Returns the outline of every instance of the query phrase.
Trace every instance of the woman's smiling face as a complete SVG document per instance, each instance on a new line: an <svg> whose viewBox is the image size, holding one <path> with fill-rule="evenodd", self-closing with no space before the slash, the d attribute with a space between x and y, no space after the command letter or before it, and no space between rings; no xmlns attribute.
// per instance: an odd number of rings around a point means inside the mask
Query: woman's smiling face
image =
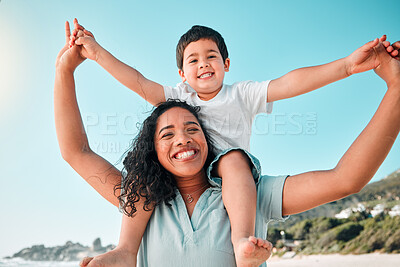
<svg viewBox="0 0 400 267"><path fill-rule="evenodd" d="M184 177L189 178L197 175L204 176L205 172L203 168L207 158L208 152L208 146L202 129L197 119L192 113L185 109L180 107L174 107L165 112L158 119L154 139L157 156L162 166L176 178Z"/></svg>

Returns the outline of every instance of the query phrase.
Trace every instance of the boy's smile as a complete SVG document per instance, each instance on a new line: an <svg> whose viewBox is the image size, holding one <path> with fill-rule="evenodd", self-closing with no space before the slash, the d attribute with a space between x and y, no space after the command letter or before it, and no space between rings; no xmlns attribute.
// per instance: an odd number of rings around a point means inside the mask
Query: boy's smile
<svg viewBox="0 0 400 267"><path fill-rule="evenodd" d="M201 39L189 44L184 51L183 62L183 70L178 70L183 82L187 81L190 86L196 91L200 99L207 101L215 97L222 88L225 72L229 72L230 61L228 57L224 62L216 43L212 40L208 39Z"/></svg>

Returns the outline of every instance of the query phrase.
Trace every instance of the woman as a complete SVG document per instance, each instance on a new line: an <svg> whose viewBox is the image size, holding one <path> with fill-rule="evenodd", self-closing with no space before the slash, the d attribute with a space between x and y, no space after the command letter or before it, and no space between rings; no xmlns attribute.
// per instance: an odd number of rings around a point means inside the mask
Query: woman
<svg viewBox="0 0 400 267"><path fill-rule="evenodd" d="M117 207L121 201L123 210L128 214L139 213L144 209L138 207L155 208L145 232L134 232L143 238L139 251L129 254L134 264L138 258L138 266L236 266L230 239L230 224L222 202L221 191L217 180L208 180L210 170L206 173L206 168L212 158L210 144L197 116L196 109L177 101L164 103L146 120L133 148L124 161L127 174L123 185L119 185L121 180L121 173L105 160L90 150L76 101L73 71L83 61L78 47L68 48L69 25L66 29L66 45L60 52L56 62L55 101L55 113L57 134L63 158L93 187L105 198ZM257 201L256 236L265 237L267 223L272 220L284 220L285 216L301 212L359 191L367 184L385 158L398 134L400 127L400 63L388 55L381 44L376 50L380 59L380 65L376 69L377 74L383 78L389 87L386 94L372 120L332 170L310 172L287 177L259 176L259 166L257 160L248 155L252 162L257 185ZM267 259L270 254L271 245L261 239L253 241L256 245L250 253L258 254L260 259ZM102 262L101 256L91 262L92 267ZM258 266L262 262L251 262L248 266ZM117 249L109 253L125 253ZM119 198L121 188L123 192Z"/></svg>

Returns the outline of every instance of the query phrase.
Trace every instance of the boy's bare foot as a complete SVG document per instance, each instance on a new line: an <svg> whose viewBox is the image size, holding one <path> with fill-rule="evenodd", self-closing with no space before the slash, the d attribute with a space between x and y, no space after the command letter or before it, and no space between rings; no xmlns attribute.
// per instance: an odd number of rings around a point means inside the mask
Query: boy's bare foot
<svg viewBox="0 0 400 267"><path fill-rule="evenodd" d="M95 257L85 257L80 263L80 267L114 267L129 267L136 266L136 254L117 248L106 253L99 255Z"/></svg>
<svg viewBox="0 0 400 267"><path fill-rule="evenodd" d="M252 236L248 238L243 238L239 240L236 244L235 249L235 253L236 263L238 267L257 267L266 261L270 257L272 248L272 244L266 240Z"/></svg>

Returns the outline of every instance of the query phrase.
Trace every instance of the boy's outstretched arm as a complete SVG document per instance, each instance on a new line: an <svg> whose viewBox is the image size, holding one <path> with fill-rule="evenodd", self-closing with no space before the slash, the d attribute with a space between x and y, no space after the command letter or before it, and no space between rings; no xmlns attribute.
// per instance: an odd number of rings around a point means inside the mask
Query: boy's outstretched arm
<svg viewBox="0 0 400 267"><path fill-rule="evenodd" d="M165 98L163 86L144 77L140 72L117 59L105 49L98 44L94 38L93 34L92 34L81 26L75 18L74 21L75 28L71 38L70 45L75 45L83 46L82 50L82 56L94 60L115 78L124 85L138 94L152 105L156 105L166 100Z"/></svg>
<svg viewBox="0 0 400 267"><path fill-rule="evenodd" d="M391 46L389 42L386 41L386 35L367 43L356 50L350 55L344 58L322 65L297 69L292 71L277 79L271 81L268 88L268 102L271 102L296 96L312 91L331 83L347 77L353 74L362 72L376 68L379 64L379 62L375 49L379 42L382 42L385 47L387 52L393 57L398 57L398 48Z"/></svg>

